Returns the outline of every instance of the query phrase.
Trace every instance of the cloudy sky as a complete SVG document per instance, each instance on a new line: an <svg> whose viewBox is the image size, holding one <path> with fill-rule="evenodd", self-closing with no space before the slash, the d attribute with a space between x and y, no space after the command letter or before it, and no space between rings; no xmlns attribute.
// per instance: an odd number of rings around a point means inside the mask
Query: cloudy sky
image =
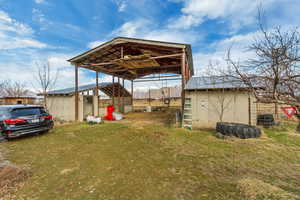
<svg viewBox="0 0 300 200"><path fill-rule="evenodd" d="M8 79L25 81L30 88L32 84L33 75L36 70L35 64L49 60L52 68L60 71L57 88L73 86L74 74L74 69L66 60L117 36L134 37L156 40L175 42L190 43L193 49L195 72L200 73L210 60L223 60L226 49L231 45L235 45L234 56L237 58L245 56L244 49L251 41L257 30L257 5L262 4L266 12L269 27L280 25L285 26L300 26L300 5L299 0L265 0L261 1L249 0L0 0L0 80ZM88 71L80 70L80 84L93 82L94 74ZM102 79L109 80L109 76Z"/></svg>

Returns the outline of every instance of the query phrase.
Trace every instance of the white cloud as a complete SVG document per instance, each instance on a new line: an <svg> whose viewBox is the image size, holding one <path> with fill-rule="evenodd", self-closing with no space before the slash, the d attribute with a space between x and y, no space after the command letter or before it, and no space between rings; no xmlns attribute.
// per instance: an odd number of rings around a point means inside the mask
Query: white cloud
<svg viewBox="0 0 300 200"><path fill-rule="evenodd" d="M13 58L8 62L0 61L0 80L5 80L9 79L16 80L20 81L26 84L26 87L33 88L37 91L39 90L39 86L36 79L37 69L37 63L42 64L47 61L48 61L52 70L52 75L55 75L57 70L59 75L57 80L55 89L65 88L74 86L74 76L75 78L74 66L71 66L67 60L75 55L67 54L51 53L41 54L38 52L32 52L24 58L19 58L26 55L20 53L17 57ZM79 82L81 85L89 83L95 82L94 76L90 77L90 71L80 68L79 71Z"/></svg>
<svg viewBox="0 0 300 200"><path fill-rule="evenodd" d="M228 20L231 24L233 28L238 29L242 25L248 24L252 24L255 20L257 9L261 1L257 0L221 0L223 1L217 0L181 0L184 6L181 11L182 13L178 20L174 20L170 27L175 28L182 28L186 29L200 24L207 19L213 19L224 18ZM276 1L274 0L266 0L262 2L264 6L268 7L270 5Z"/></svg>
<svg viewBox="0 0 300 200"><path fill-rule="evenodd" d="M138 20L129 21L125 23L119 28L112 33L113 35L117 35L129 37L133 37L138 35L144 32L146 28L151 26L151 22L149 20L143 19L136 19Z"/></svg>
<svg viewBox="0 0 300 200"><path fill-rule="evenodd" d="M208 46L214 51L208 53L202 52L198 52L193 55L194 59L194 66L196 74L203 74L211 61L219 63L220 66L226 68L227 64L225 58L226 60L226 55L229 48L231 48L231 56L233 60L238 61L245 61L250 58L253 58L255 55L251 52L247 51L247 47L252 43L254 38L258 35L258 32L254 32L250 33L241 35L237 35L215 42Z"/></svg>
<svg viewBox="0 0 300 200"><path fill-rule="evenodd" d="M175 19L176 22L170 24L169 27L172 28L180 28L187 29L193 26L195 26L201 24L204 20L203 18L194 16L192 15L184 15L182 16L178 19L177 20Z"/></svg>
<svg viewBox="0 0 300 200"><path fill-rule="evenodd" d="M121 12L125 11L126 7L127 9L127 3L128 5L127 0L112 0L117 6L118 7L118 11Z"/></svg>
<svg viewBox="0 0 300 200"><path fill-rule="evenodd" d="M36 40L30 39L26 39L15 37L7 37L7 36L3 38L0 38L0 49L3 50L22 48L46 48L47 46L47 45Z"/></svg>
<svg viewBox="0 0 300 200"><path fill-rule="evenodd" d="M41 10L34 8L32 10L32 18L33 20L38 22L40 23L44 23L46 20L45 16L42 12Z"/></svg>
<svg viewBox="0 0 300 200"><path fill-rule="evenodd" d="M44 0L33 0L36 2L34 3L41 4L47 2Z"/></svg>
<svg viewBox="0 0 300 200"><path fill-rule="evenodd" d="M5 12L0 10L0 49L3 50L22 48L45 48L48 46L47 45L34 39L33 40L33 35L34 31L28 26L13 19Z"/></svg>
<svg viewBox="0 0 300 200"><path fill-rule="evenodd" d="M25 24L19 22L13 19L5 12L0 10L0 32L9 32L20 35L29 35L33 34L34 31L28 26Z"/></svg>
<svg viewBox="0 0 300 200"><path fill-rule="evenodd" d="M106 42L107 41L98 40L96 41L95 41L88 43L87 47L90 48L94 48Z"/></svg>
<svg viewBox="0 0 300 200"><path fill-rule="evenodd" d="M164 41L170 42L187 43L191 43L196 41L200 39L201 37L201 33L197 33L190 31L184 31L161 27L156 27L156 25L150 21L145 19L136 19L138 20L129 21L125 23L119 28L111 33L113 37L119 36L132 37L134 37L146 39Z"/></svg>

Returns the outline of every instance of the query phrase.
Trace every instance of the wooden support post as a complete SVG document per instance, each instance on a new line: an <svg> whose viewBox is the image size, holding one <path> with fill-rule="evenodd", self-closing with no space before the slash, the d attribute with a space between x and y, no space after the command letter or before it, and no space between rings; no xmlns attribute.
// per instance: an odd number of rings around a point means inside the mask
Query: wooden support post
<svg viewBox="0 0 300 200"><path fill-rule="evenodd" d="M251 125L252 125L252 124L251 120L252 122L251 117L251 99L249 95L248 100L248 116L249 120L248 124Z"/></svg>
<svg viewBox="0 0 300 200"><path fill-rule="evenodd" d="M112 86L113 84L112 88L113 86L112 91L112 103L114 106L115 102L115 97L114 99L115 95L115 91L114 80L115 79L113 75L112 77Z"/></svg>
<svg viewBox="0 0 300 200"><path fill-rule="evenodd" d="M123 88L124 90L125 86L124 88L125 83L124 85L124 79L122 79L122 88L123 86L122 91L122 95L121 93L122 97L122 111L124 114L125 108L124 95L123 91L124 92Z"/></svg>
<svg viewBox="0 0 300 200"><path fill-rule="evenodd" d="M101 85L101 79L100 75L101 75L98 71L97 73L99 73L98 76L98 77L100 80L98 80L98 114L100 117L100 104L101 106L100 102L101 98L100 89L99 83Z"/></svg>
<svg viewBox="0 0 300 200"><path fill-rule="evenodd" d="M182 58L181 70L182 78L182 95L181 93L182 97L181 96L182 100L182 121L183 123L184 113L185 97L185 89L184 91L186 80L185 82L186 78L185 75L186 71L185 73L186 66L185 68L186 56L185 49L183 49Z"/></svg>
<svg viewBox="0 0 300 200"><path fill-rule="evenodd" d="M79 66L75 65L75 121L78 121L79 109L78 111L79 104L79 100L78 85L78 67Z"/></svg>
<svg viewBox="0 0 300 200"><path fill-rule="evenodd" d="M148 96L148 101L150 107L151 105L151 96L150 87L149 89Z"/></svg>
<svg viewBox="0 0 300 200"><path fill-rule="evenodd" d="M96 110L93 109L93 115L99 116L99 79L98 81L99 75L97 71L96 73L96 89L95 94L97 101Z"/></svg>
<svg viewBox="0 0 300 200"><path fill-rule="evenodd" d="M119 105L119 112L124 112L124 96L123 92L124 84L124 77L122 80L122 88L123 86L122 91L122 95L121 93L122 98L121 101L122 99L121 106L121 110ZM121 47L121 51L120 52L121 58L124 58L124 50L122 45ZM120 91L119 92L119 99L120 97ZM120 90L120 88L118 89Z"/></svg>
<svg viewBox="0 0 300 200"><path fill-rule="evenodd" d="M134 99L133 92L133 80L131 80L131 93L132 97L131 95L131 100L132 112L133 110L133 97Z"/></svg>
<svg viewBox="0 0 300 200"><path fill-rule="evenodd" d="M278 109L278 103L276 102L274 106L275 106L275 119L278 120L279 120Z"/></svg>
<svg viewBox="0 0 300 200"><path fill-rule="evenodd" d="M121 109L120 108L120 79L118 76L118 111L119 113Z"/></svg>

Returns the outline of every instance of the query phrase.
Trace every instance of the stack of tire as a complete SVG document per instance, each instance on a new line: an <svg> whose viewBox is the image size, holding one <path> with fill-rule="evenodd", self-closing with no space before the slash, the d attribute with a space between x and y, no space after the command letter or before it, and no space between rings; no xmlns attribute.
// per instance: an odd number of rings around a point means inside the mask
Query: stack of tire
<svg viewBox="0 0 300 200"><path fill-rule="evenodd" d="M231 136L237 137L243 139L253 138L257 138L261 136L261 131L258 127L249 125L236 123L218 122L216 126L216 131L222 134L223 135L233 137Z"/></svg>
<svg viewBox="0 0 300 200"><path fill-rule="evenodd" d="M262 127L268 128L275 125L275 121L273 115L271 114L261 114L257 116L257 125L264 126Z"/></svg>

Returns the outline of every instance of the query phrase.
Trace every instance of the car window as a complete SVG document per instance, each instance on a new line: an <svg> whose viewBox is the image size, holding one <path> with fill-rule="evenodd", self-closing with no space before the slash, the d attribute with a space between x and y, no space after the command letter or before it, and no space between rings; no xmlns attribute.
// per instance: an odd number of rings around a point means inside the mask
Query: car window
<svg viewBox="0 0 300 200"><path fill-rule="evenodd" d="M48 114L44 108L40 108L40 111L42 115Z"/></svg>
<svg viewBox="0 0 300 200"><path fill-rule="evenodd" d="M42 112L41 113L41 108L19 108L12 110L12 112L11 113L13 117L28 116L36 115L40 115Z"/></svg>
<svg viewBox="0 0 300 200"><path fill-rule="evenodd" d="M9 113L7 108L1 108L0 106L0 120L7 119L9 117Z"/></svg>

